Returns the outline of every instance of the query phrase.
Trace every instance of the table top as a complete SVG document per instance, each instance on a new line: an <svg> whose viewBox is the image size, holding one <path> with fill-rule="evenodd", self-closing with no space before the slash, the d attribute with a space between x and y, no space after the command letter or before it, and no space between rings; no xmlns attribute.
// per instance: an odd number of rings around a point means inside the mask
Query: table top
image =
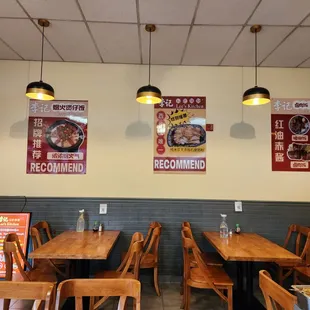
<svg viewBox="0 0 310 310"><path fill-rule="evenodd" d="M301 258L278 245L259 235L254 233L248 233L234 234L226 238L220 238L220 232L204 232L203 235L212 245L226 261L246 261L269 262L277 262L286 263L292 266L302 262Z"/></svg>
<svg viewBox="0 0 310 310"><path fill-rule="evenodd" d="M120 234L120 231L106 231L100 232L86 231L82 232L70 231L65 231L29 254L29 257L38 259L42 258L47 259L107 259Z"/></svg>

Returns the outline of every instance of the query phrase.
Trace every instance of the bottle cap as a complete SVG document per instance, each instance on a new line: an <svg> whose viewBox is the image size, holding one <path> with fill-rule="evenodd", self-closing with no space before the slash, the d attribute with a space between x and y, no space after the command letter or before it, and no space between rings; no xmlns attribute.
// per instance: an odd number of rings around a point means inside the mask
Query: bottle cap
<svg viewBox="0 0 310 310"><path fill-rule="evenodd" d="M84 209L78 211L81 213L84 213Z"/></svg>
<svg viewBox="0 0 310 310"><path fill-rule="evenodd" d="M239 227L239 224L236 224L236 227Z"/></svg>
<svg viewBox="0 0 310 310"><path fill-rule="evenodd" d="M221 214L221 217L226 218L228 216L225 214Z"/></svg>

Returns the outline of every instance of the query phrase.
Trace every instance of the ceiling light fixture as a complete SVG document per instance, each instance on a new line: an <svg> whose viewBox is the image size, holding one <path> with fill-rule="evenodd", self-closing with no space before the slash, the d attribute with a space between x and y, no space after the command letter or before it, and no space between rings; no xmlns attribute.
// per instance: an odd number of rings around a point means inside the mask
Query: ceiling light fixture
<svg viewBox="0 0 310 310"><path fill-rule="evenodd" d="M150 33L149 38L149 84L138 89L136 98L137 102L141 103L142 104L157 104L161 102L162 101L162 97L160 89L150 84L151 80L151 42L152 32L156 31L156 26L152 24L149 24L145 26L145 30Z"/></svg>
<svg viewBox="0 0 310 310"><path fill-rule="evenodd" d="M38 24L43 28L42 35L41 57L41 64L40 81L31 82L27 87L26 92L26 96L32 99L43 100L53 100L54 98L54 90L52 86L44 82L43 82L42 78L43 72L43 67L44 45L44 31L46 27L49 27L50 23L48 20L44 19L38 19Z"/></svg>
<svg viewBox="0 0 310 310"><path fill-rule="evenodd" d="M257 105L262 105L266 104L270 102L270 95L269 91L265 88L257 86L257 71L258 67L257 60L257 33L261 31L262 27L261 25L253 25L250 29L251 32L254 33L255 37L255 87L251 88L244 92L243 97L243 104L246 105L252 106Z"/></svg>

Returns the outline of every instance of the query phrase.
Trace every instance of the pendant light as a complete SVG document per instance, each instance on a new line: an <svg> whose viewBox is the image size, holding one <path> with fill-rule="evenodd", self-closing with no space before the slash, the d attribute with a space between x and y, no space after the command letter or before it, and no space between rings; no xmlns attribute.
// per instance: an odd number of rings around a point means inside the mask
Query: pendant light
<svg viewBox="0 0 310 310"><path fill-rule="evenodd" d="M257 33L261 31L262 28L261 25L253 25L250 29L251 32L254 33L255 37L255 87L251 88L244 92L243 97L243 104L246 105L252 106L257 105L262 105L266 104L270 102L270 95L269 91L265 88L257 86L257 71L258 67L257 60Z"/></svg>
<svg viewBox="0 0 310 310"><path fill-rule="evenodd" d="M31 82L27 87L26 92L26 96L32 99L43 100L53 100L54 98L54 90L52 86L44 82L43 82L42 78L43 72L43 67L44 45L44 32L45 28L49 26L50 24L49 20L43 19L38 19L38 24L43 28L42 35L41 57L41 66L40 77L40 81Z"/></svg>
<svg viewBox="0 0 310 310"><path fill-rule="evenodd" d="M151 80L151 40L152 32L156 31L156 26L152 24L149 24L145 26L145 30L150 33L149 38L149 84L138 89L136 98L137 102L141 103L142 104L157 104L161 102L162 101L162 97L160 89L150 84Z"/></svg>

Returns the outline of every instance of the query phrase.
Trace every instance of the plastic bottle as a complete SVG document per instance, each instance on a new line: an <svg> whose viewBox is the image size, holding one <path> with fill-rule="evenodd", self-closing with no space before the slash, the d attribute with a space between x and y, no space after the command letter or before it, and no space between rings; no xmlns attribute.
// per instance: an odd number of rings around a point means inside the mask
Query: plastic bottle
<svg viewBox="0 0 310 310"><path fill-rule="evenodd" d="M99 226L99 232L102 232L103 230L103 225L101 223Z"/></svg>
<svg viewBox="0 0 310 310"><path fill-rule="evenodd" d="M79 211L80 215L77 222L76 231L79 232L83 232L85 228L84 212L84 209L80 210Z"/></svg>
<svg viewBox="0 0 310 310"><path fill-rule="evenodd" d="M225 214L221 214L222 220L221 224L220 225L220 237L223 238L228 238L228 226L226 222L226 219L227 215Z"/></svg>

